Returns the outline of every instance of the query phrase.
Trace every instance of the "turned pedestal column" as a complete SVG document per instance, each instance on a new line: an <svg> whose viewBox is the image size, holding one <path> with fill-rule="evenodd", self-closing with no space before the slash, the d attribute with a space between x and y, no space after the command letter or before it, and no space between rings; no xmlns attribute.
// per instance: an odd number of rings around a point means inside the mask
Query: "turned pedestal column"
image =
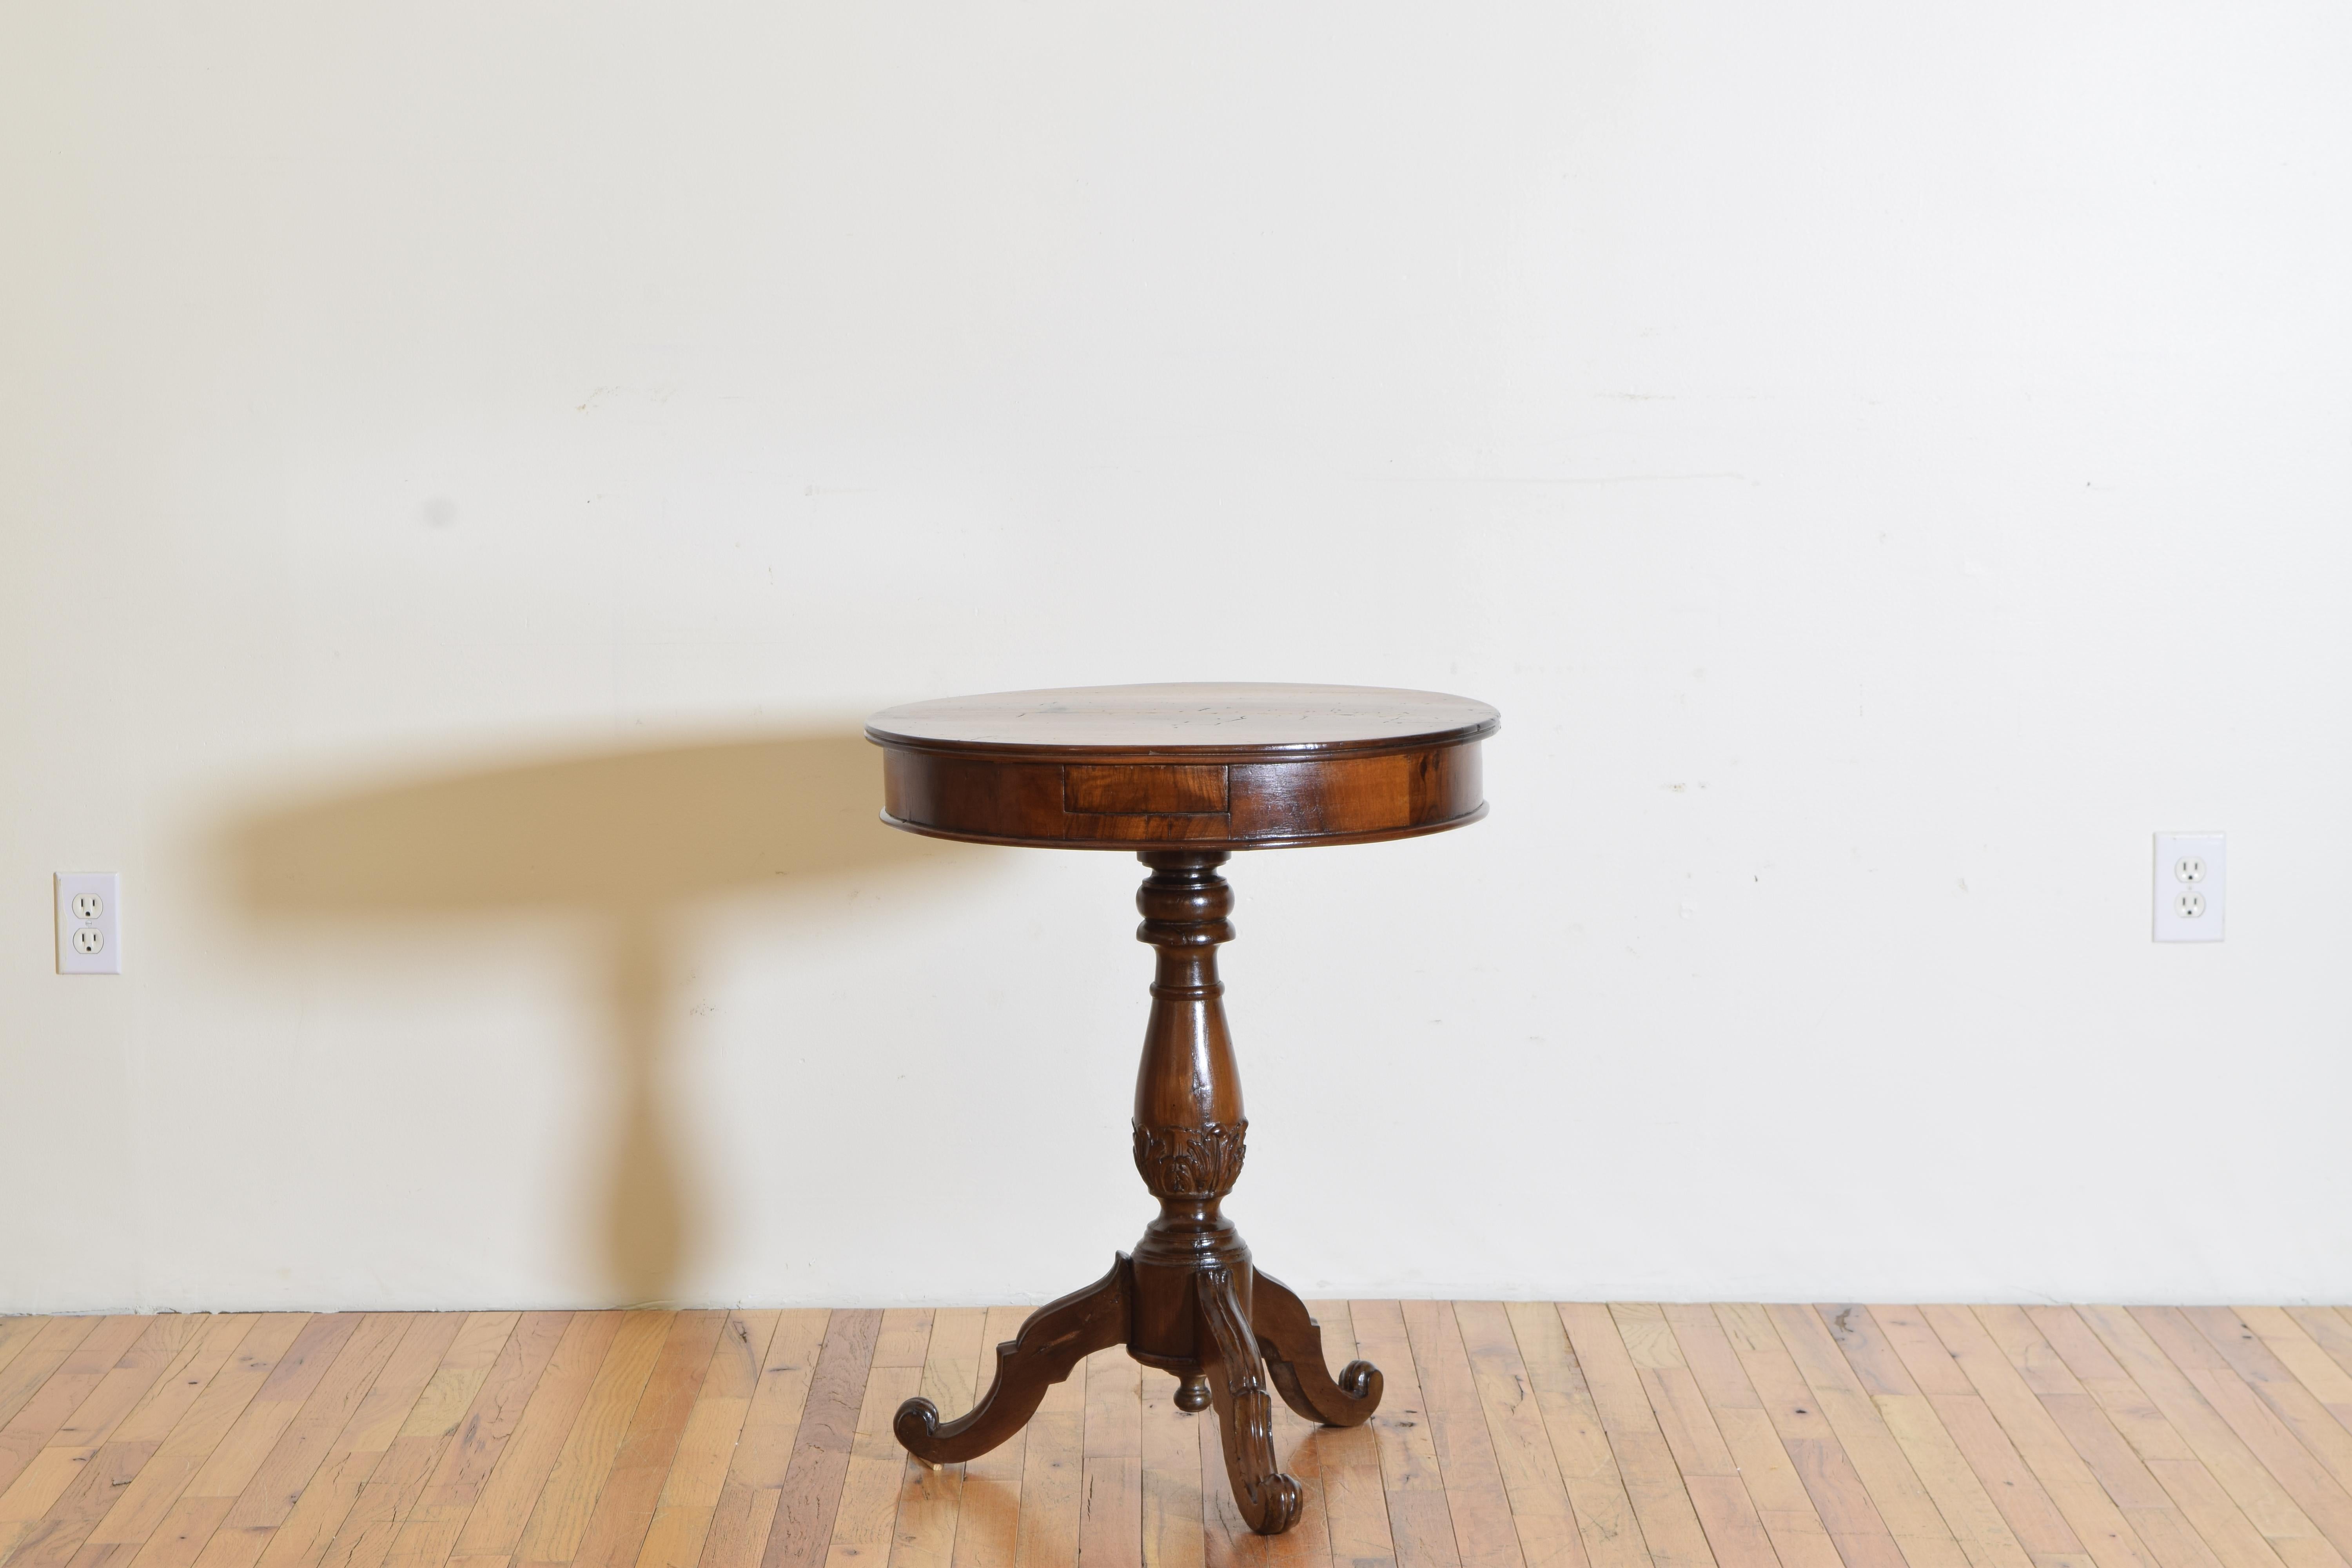
<svg viewBox="0 0 2352 1568"><path fill-rule="evenodd" d="M940 1464L973 1458L1012 1436L1084 1356L1114 1345L1181 1380L1175 1402L1188 1412L1215 1411L1234 1497L1253 1531L1276 1534L1297 1521L1301 1498L1274 1453L1269 1384L1301 1417L1344 1427L1368 1419L1382 1394L1380 1371L1360 1360L1331 1377L1315 1322L1296 1293L1255 1268L1249 1249L1221 1206L1242 1172L1249 1131L1217 973L1216 948L1232 938L1233 892L1219 870L1234 849L1363 842L1442 831L1484 816L1476 744L1498 727L1493 708L1444 694L1354 688L1230 684L1080 689L1006 694L908 705L874 716L866 734L886 748L886 821L914 832L992 843L1133 850L1150 869L1136 899L1157 963L1133 1111L1134 1163L1161 1211L1099 1281L1043 1307L998 1351L995 1381L971 1412L945 1423L929 1399L909 1399L897 1413L895 1434L917 1458Z"/></svg>

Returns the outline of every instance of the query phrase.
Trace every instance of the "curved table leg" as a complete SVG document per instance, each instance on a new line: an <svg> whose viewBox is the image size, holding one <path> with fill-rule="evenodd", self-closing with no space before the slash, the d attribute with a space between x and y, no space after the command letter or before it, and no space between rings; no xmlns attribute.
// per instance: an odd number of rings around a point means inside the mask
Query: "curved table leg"
<svg viewBox="0 0 2352 1568"><path fill-rule="evenodd" d="M1252 1325L1270 1377L1286 1405L1301 1417L1332 1426L1353 1427L1366 1421L1378 1407L1384 1387L1381 1373L1371 1363L1352 1360L1334 1382L1327 1368L1319 1328L1297 1294L1261 1269L1255 1273Z"/></svg>
<svg viewBox="0 0 2352 1568"><path fill-rule="evenodd" d="M1276 1469L1272 1434L1272 1405L1262 1378L1254 1340L1244 1323L1229 1270L1214 1267L1195 1274L1200 1362L1222 1429L1223 1447L1233 1493L1247 1525L1259 1535L1278 1535L1297 1521L1303 1497L1296 1480Z"/></svg>
<svg viewBox="0 0 2352 1568"><path fill-rule="evenodd" d="M919 1396L904 1401L896 1414L892 1429L902 1446L917 1458L931 1464L959 1463L988 1452L1019 1430L1033 1415L1050 1386L1064 1380L1081 1360L1096 1351L1124 1344L1129 1335L1131 1289L1128 1256L1121 1253L1102 1280L1044 1306L1025 1321L1016 1339L998 1344L996 1374L991 1388L968 1415L942 1425L932 1401Z"/></svg>

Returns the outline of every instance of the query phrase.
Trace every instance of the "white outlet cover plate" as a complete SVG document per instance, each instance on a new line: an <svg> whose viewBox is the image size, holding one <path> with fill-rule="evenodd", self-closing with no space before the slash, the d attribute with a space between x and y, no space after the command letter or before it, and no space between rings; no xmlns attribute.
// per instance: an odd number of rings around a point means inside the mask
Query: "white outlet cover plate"
<svg viewBox="0 0 2352 1568"><path fill-rule="evenodd" d="M2155 835L2153 939L2158 942L2217 942L2224 940L2227 900L2226 836L2220 833L2161 833Z"/></svg>
<svg viewBox="0 0 2352 1568"><path fill-rule="evenodd" d="M57 964L60 974L121 974L121 956L119 873L59 874L56 878Z"/></svg>

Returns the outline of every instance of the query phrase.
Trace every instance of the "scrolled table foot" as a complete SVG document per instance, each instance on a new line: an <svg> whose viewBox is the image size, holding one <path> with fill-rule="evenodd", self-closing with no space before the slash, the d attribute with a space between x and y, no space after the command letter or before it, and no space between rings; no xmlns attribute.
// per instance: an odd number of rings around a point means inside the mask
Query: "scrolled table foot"
<svg viewBox="0 0 2352 1568"><path fill-rule="evenodd" d="M1366 1421L1377 1408L1385 1386L1380 1370L1361 1359L1349 1363L1335 1381L1328 1371L1318 1326L1297 1294L1261 1269L1255 1276L1252 1324L1269 1377L1287 1405L1301 1417L1335 1427L1353 1427Z"/></svg>
<svg viewBox="0 0 2352 1568"><path fill-rule="evenodd" d="M937 1443L940 1424L937 1405L929 1397L914 1396L904 1401L896 1412L893 1422L894 1434L904 1447L920 1456Z"/></svg>
<svg viewBox="0 0 2352 1568"><path fill-rule="evenodd" d="M1121 1253L1103 1279L1046 1305L1025 1321L1016 1339L998 1344L996 1376L987 1394L963 1417L942 1424L934 1403L919 1395L901 1404L893 1420L894 1436L911 1455L931 1464L955 1463L979 1457L1001 1444L1025 1425L1051 1386L1060 1382L1089 1353L1127 1342L1132 1292L1128 1257Z"/></svg>
<svg viewBox="0 0 2352 1568"><path fill-rule="evenodd" d="M1296 1480L1276 1469L1272 1430L1272 1401L1265 1387L1254 1340L1244 1325L1229 1270L1212 1267L1194 1275L1202 1372L1206 1378L1220 1424L1228 1479L1238 1508L1252 1531L1262 1535L1279 1535L1297 1521L1303 1497Z"/></svg>

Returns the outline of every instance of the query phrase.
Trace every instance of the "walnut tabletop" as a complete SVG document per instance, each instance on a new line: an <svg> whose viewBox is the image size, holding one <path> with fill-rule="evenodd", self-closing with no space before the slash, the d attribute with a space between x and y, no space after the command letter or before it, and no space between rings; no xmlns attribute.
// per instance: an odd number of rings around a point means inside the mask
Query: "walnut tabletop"
<svg viewBox="0 0 2352 1568"><path fill-rule="evenodd" d="M1133 850L1150 870L1135 900L1157 962L1131 1126L1133 1162L1161 1212L1101 1279L1044 1306L996 1351L995 1380L971 1411L945 1422L929 1398L907 1399L892 1423L901 1446L929 1464L964 1462L1007 1440L1087 1353L1121 1344L1137 1362L1175 1375L1180 1409L1214 1413L1234 1503L1254 1531L1277 1535L1297 1521L1304 1499L1296 1479L1279 1470L1271 1431L1274 1393L1305 1418L1343 1427L1361 1424L1381 1403L1381 1373L1360 1360L1332 1374L1316 1326L1297 1294L1260 1269L1221 1204L1242 1173L1248 1126L1217 973L1217 946L1233 939L1231 888L1218 871L1233 850L1370 841L1439 832L1485 816L1478 747L1500 724L1493 707L1426 690L1238 683L1123 686L1014 692L909 704L873 715L866 734L885 750L885 821L915 833L1005 845Z"/></svg>
<svg viewBox="0 0 2352 1568"><path fill-rule="evenodd" d="M869 718L866 735L885 749L885 817L896 826L943 837L1044 847L1137 850L1153 845L1232 849L1369 841L1445 830L1484 815L1478 744L1500 725L1495 708L1465 698L1411 689L1268 683L1176 683L1021 691L913 703Z"/></svg>

